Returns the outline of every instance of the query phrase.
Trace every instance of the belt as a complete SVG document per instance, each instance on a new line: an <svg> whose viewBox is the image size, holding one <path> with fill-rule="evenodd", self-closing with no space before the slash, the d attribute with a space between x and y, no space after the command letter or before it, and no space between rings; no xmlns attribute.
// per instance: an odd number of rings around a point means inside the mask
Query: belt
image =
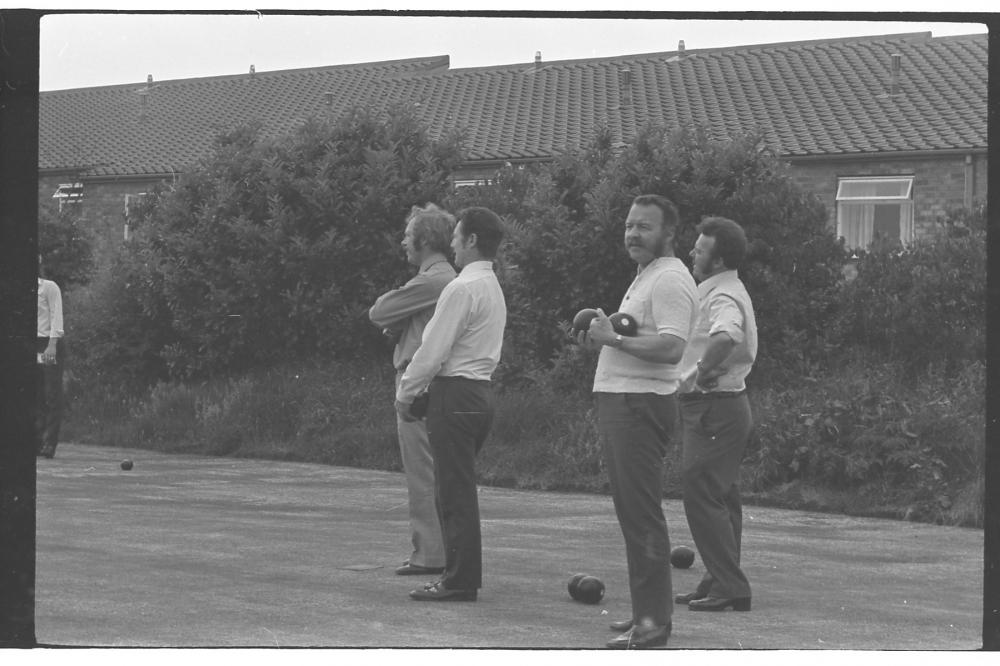
<svg viewBox="0 0 1000 666"><path fill-rule="evenodd" d="M441 382L450 382L454 381L467 382L488 386L491 384L490 380L482 379L477 379L461 376L448 376L438 375L433 378L432 383Z"/></svg>
<svg viewBox="0 0 1000 666"><path fill-rule="evenodd" d="M736 398L746 394L746 389L738 391L697 392L682 393L678 395L678 399L681 401L709 400L713 399Z"/></svg>

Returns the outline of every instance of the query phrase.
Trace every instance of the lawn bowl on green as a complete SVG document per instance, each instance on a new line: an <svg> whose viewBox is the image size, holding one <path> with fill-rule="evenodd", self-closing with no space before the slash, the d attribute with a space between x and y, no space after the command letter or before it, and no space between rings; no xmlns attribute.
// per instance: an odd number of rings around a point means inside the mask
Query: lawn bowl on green
<svg viewBox="0 0 1000 666"><path fill-rule="evenodd" d="M679 569L686 569L691 567L694 562L695 554L692 549L684 545L680 545L672 549L670 557L670 561L672 566Z"/></svg>
<svg viewBox="0 0 1000 666"><path fill-rule="evenodd" d="M587 575L583 573L576 573L570 580L568 584L568 591L571 598L578 601L578 588L579 582Z"/></svg>
<svg viewBox="0 0 1000 666"><path fill-rule="evenodd" d="M577 593L577 599L583 603L592 605L598 603L603 599L605 591L604 583L599 579L593 576L585 576L578 582L576 591Z"/></svg>

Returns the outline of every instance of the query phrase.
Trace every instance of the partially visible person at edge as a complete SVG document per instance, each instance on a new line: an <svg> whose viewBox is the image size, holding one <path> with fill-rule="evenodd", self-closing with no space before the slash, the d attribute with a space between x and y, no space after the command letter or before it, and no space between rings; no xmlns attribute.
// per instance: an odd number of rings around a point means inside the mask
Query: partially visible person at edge
<svg viewBox="0 0 1000 666"><path fill-rule="evenodd" d="M396 370L396 389L406 368L420 344L423 331L433 315L438 298L446 285L453 280L456 274L447 257L455 223L454 216L433 204L422 207L413 206L407 219L402 243L408 263L419 268L418 273L402 286L380 296L369 310L369 319L396 342L393 354L393 364ZM396 571L396 575L415 575L443 573L445 560L443 538L435 501L434 462L424 420L405 420L397 415L397 430L402 463L407 483L412 552Z"/></svg>
<svg viewBox="0 0 1000 666"><path fill-rule="evenodd" d="M37 298L37 380L36 449L38 457L53 458L57 447L63 408L63 372L65 360L65 349L61 290L55 282L45 278L43 259L39 254Z"/></svg>
<svg viewBox="0 0 1000 666"><path fill-rule="evenodd" d="M421 344L400 380L396 398L396 411L404 421L412 420L411 404L425 389L430 391L426 418L429 439L433 453L437 504L445 546L445 570L440 578L410 592L411 599L422 601L475 601L482 584L482 556L481 533L474 461L491 428L494 410L490 379L499 361L506 318L506 302L492 265L503 236L503 224L497 215L484 207L471 207L459 212L451 245L460 274L444 288L422 338Z"/></svg>
<svg viewBox="0 0 1000 666"><path fill-rule="evenodd" d="M696 328L681 362L682 381L679 398L683 433L683 503L691 534L707 571L694 591L677 597L676 601L696 611L751 610L751 590L747 577L740 567L742 524L742 508L738 484L741 460L753 426L745 382L757 354L757 329L752 302L737 272L746 254L747 242L744 230L734 221L719 217L707 217L698 225L699 236L691 253L694 275L698 282L699 307Z"/></svg>
<svg viewBox="0 0 1000 666"><path fill-rule="evenodd" d="M639 266L618 310L631 315L639 325L634 338L616 334L608 317L600 309L587 331L579 333L579 343L601 347L593 388L597 410L599 432L612 490L613 502L625 542L632 613L630 618L610 624L613 630L624 632L606 644L611 649L640 649L666 646L672 630L670 547L667 525L661 508L663 458L674 431L677 408L675 398L680 376L678 365L693 327L696 305L696 287L688 269L675 255L674 246L679 217L674 204L658 194L635 197L625 223L624 241L629 257Z"/></svg>

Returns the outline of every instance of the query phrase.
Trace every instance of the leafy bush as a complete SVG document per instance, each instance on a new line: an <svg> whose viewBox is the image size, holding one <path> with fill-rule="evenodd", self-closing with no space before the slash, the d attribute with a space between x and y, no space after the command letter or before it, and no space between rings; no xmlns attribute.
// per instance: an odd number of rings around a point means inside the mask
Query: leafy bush
<svg viewBox="0 0 1000 666"><path fill-rule="evenodd" d="M858 277L845 285L838 299L839 315L837 334L841 346L862 345L904 366L912 377L944 361L948 369L956 369L972 361L985 361L986 303L986 272L987 262L985 224L986 210L982 205L959 226L952 221L942 225L940 233L917 241L904 250L878 249L860 254L857 264Z"/></svg>
<svg viewBox="0 0 1000 666"><path fill-rule="evenodd" d="M114 278L98 298L111 319L136 319L124 332L92 322L118 348L116 364L129 366L127 375L175 380L202 378L286 359L366 353L382 345L365 312L378 295L410 275L399 245L403 219L413 204L443 199L449 175L461 156L456 139L431 140L406 108L397 108L380 117L359 109L333 121L307 121L290 136L266 140L254 126L239 128L218 137L215 153L196 170L182 176L175 187L154 192L141 210L144 219L113 270ZM94 352L97 365L112 367L111 358L99 350ZM138 338L150 345L139 354L128 352ZM147 350L161 367L152 369Z"/></svg>
<svg viewBox="0 0 1000 666"><path fill-rule="evenodd" d="M59 210L58 204L52 201L51 196L40 197L38 224L38 249L44 260L46 277L60 285L61 289L66 292L77 286L89 283L94 271L93 246L92 235L87 226L81 222L81 204L65 207L63 211Z"/></svg>
<svg viewBox="0 0 1000 666"><path fill-rule="evenodd" d="M795 385L756 390L752 395L757 431L746 456L744 479L750 492L765 493L783 485L796 484L835 491L871 494L875 489L883 499L892 498L897 506L910 507L941 522L954 522L954 517L944 517L959 502L965 502L963 522L971 524L968 492L982 479L985 450L985 365L977 362L966 365L958 374L946 373L940 365L917 383L909 382L899 369L859 352L838 367Z"/></svg>
<svg viewBox="0 0 1000 666"><path fill-rule="evenodd" d="M826 213L818 200L803 193L788 179L785 164L765 149L762 137L752 134L716 141L697 128L672 132L648 127L631 144L614 151L608 131L600 132L591 146L579 153L564 155L553 163L524 174L509 167L500 171L495 181L475 191L518 222L516 240L508 249L509 262L516 267L507 293L513 314L508 329L523 363L551 364L567 343L566 324L581 307L601 307L613 313L636 270L623 249L623 223L634 196L644 193L662 194L677 204L683 221L677 239L677 255L686 261L696 237L695 226L703 216L713 214L734 218L746 228L752 251L741 274L754 300L760 327L762 366L787 366L786 357L795 357L797 371L807 356L824 350L818 344L831 314L844 251L826 226Z"/></svg>

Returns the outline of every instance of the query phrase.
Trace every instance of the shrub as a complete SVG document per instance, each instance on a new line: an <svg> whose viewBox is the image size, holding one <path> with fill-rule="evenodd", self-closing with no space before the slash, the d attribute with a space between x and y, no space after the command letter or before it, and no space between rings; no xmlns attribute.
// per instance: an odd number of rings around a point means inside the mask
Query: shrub
<svg viewBox="0 0 1000 666"><path fill-rule="evenodd" d="M357 109L334 121L307 121L290 136L268 139L251 125L220 135L213 156L178 181L175 187L154 192L140 210L142 220L115 269L113 282L99 295L111 319L135 318L134 329L120 332L93 322L112 343L127 349L135 338L147 340L159 368L136 354L116 359L130 366L130 375L175 380L201 379L288 359L347 356L382 348L378 334L367 320L366 311L378 295L410 275L399 245L404 217L413 204L442 199L448 184L447 176L461 157L456 139L431 140L405 107L379 116ZM111 368L111 357L97 353L99 365Z"/></svg>
<svg viewBox="0 0 1000 666"><path fill-rule="evenodd" d="M955 504L962 503L963 524L975 524L968 507L975 505L968 495L982 477L985 448L985 366L977 362L966 365L957 375L945 373L940 365L915 384L908 382L903 371L859 352L840 366L800 384L757 390L752 395L757 430L746 455L744 479L750 492L769 492L787 483L866 496L875 493L941 522L955 522Z"/></svg>
<svg viewBox="0 0 1000 666"><path fill-rule="evenodd" d="M840 314L836 325L840 346L862 345L905 367L912 378L943 361L948 372L971 362L985 361L986 251L985 224L975 220L986 215L984 206L972 218L970 226L943 225L939 234L919 240L904 250L878 249L860 254L857 264L858 277L843 287L838 299ZM968 230L956 234L956 227Z"/></svg>
<svg viewBox="0 0 1000 666"><path fill-rule="evenodd" d="M476 190L510 216L519 216L515 240L508 249L509 262L515 267L507 292L512 314L508 332L522 364L550 365L567 344L566 324L581 307L599 307L614 313L635 269L623 249L623 223L634 196L645 192L665 195L677 204L683 221L677 237L677 255L685 260L694 243L696 222L709 213L731 217L746 227L752 250L742 274L757 308L764 365L785 366L787 357L795 358L797 368L824 349L819 343L833 310L833 301L844 252L827 227L823 205L793 186L781 161L763 147L762 137L753 133L716 141L698 128L669 132L659 128L647 128L629 145L613 151L609 132L602 131L584 152L566 154L550 165L522 173L509 168L500 171L495 181Z"/></svg>
<svg viewBox="0 0 1000 666"><path fill-rule="evenodd" d="M65 293L77 286L87 284L94 273L93 245L92 234L86 225L81 222L81 204L67 207L60 211L58 205L47 195L40 196L38 222L38 249L44 260L47 279L55 281Z"/></svg>

